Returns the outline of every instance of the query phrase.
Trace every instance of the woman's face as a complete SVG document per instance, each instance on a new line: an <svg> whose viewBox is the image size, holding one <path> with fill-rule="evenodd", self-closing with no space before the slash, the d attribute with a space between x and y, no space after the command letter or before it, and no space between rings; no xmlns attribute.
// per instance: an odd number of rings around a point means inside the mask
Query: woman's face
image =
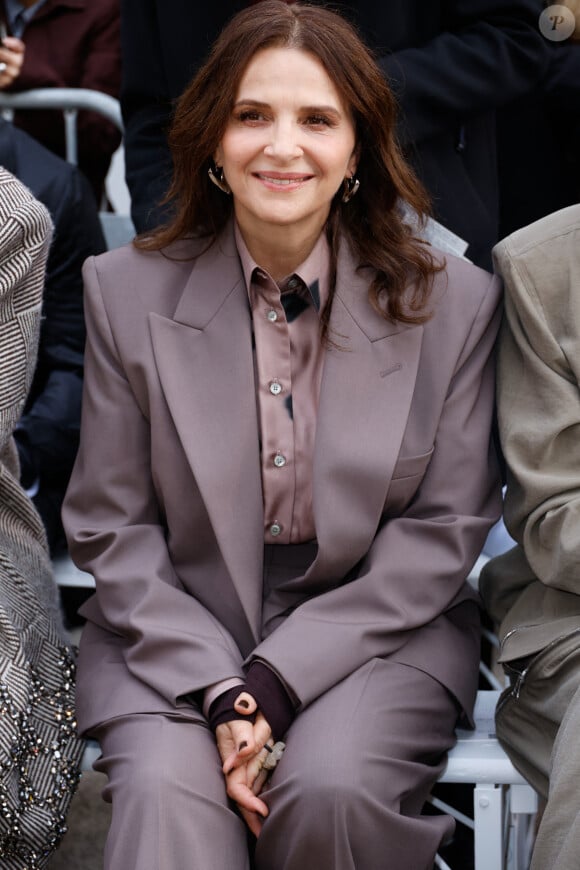
<svg viewBox="0 0 580 870"><path fill-rule="evenodd" d="M214 157L217 165L222 166L233 195L235 213L245 238L262 238L273 225L286 227L294 238L304 232L304 237L318 235L327 219L332 199L346 177L353 175L356 169L355 132L353 121L335 86L322 65L313 55L298 49L274 47L259 51L248 64L240 83L231 117Z"/></svg>

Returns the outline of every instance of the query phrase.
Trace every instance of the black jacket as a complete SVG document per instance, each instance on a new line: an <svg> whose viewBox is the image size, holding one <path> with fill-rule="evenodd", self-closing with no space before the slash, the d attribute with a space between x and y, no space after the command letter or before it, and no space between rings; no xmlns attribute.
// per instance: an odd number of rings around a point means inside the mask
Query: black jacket
<svg viewBox="0 0 580 870"><path fill-rule="evenodd" d="M490 266L490 246L497 240L498 196L495 144L495 110L531 90L540 81L548 62L548 51L537 25L543 0L355 0L334 5L355 23L376 53L402 108L400 137L432 198L436 218L471 243L467 254L479 264ZM153 226L163 215L157 204L167 186L172 167L164 136L170 119L171 106L205 56L207 49L228 18L248 4L242 0L214 0L207 4L193 4L188 0L122 0L122 41L124 64L121 100L126 128L125 147L128 185L132 196L132 216L138 231Z"/></svg>
<svg viewBox="0 0 580 870"><path fill-rule="evenodd" d="M35 501L47 528L49 543L53 544L60 531L60 508L77 450L79 433L85 335L81 266L88 255L102 253L106 248L93 194L87 181L81 173L5 120L0 118L0 163L28 187L36 198L49 209L55 228L47 265L37 366L25 410L15 434L21 462L23 484L27 487L37 481L39 488Z"/></svg>

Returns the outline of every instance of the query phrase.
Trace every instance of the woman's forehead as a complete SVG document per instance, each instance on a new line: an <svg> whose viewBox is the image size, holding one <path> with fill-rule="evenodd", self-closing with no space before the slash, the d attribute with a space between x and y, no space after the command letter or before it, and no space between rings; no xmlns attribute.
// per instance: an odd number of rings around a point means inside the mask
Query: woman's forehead
<svg viewBox="0 0 580 870"><path fill-rule="evenodd" d="M308 102L318 103L321 101L335 104L337 108L344 108L344 101L336 85L322 63L313 53L297 48L277 46L261 49L254 54L244 69L235 96L236 101L242 99L261 100L265 97L303 98L310 95Z"/></svg>

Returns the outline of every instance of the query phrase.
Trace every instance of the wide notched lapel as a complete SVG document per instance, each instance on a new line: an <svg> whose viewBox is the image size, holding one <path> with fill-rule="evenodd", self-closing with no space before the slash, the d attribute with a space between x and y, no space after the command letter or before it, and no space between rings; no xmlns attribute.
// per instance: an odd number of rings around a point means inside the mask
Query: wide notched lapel
<svg viewBox="0 0 580 870"><path fill-rule="evenodd" d="M309 579L341 577L366 554L375 535L405 430L416 380L423 334L423 327L389 323L374 312L368 301L368 279L356 272L350 256L343 246L338 263L337 287L330 322L330 339L341 348L330 347L326 354L321 387L315 447L313 482L313 506L319 553L308 573Z"/></svg>
<svg viewBox="0 0 580 870"><path fill-rule="evenodd" d="M244 609L254 640L259 639L261 618L261 587L255 582L262 572L263 544L263 507L259 455L259 447L250 315L247 294L232 234L228 233L195 261L191 275L172 319L150 314L150 324L154 353L160 379L174 423L203 498L223 557Z"/></svg>

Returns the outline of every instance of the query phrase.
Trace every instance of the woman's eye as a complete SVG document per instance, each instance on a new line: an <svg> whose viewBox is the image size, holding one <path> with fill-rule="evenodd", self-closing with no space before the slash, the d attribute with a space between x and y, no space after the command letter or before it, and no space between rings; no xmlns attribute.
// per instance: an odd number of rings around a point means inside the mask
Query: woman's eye
<svg viewBox="0 0 580 870"><path fill-rule="evenodd" d="M310 126L320 126L322 127L327 126L331 126L331 122L329 118L323 115L311 115L306 119L306 123Z"/></svg>
<svg viewBox="0 0 580 870"><path fill-rule="evenodd" d="M238 114L238 118L240 122L245 123L259 122L264 120L264 116L259 112L255 110L244 110Z"/></svg>

